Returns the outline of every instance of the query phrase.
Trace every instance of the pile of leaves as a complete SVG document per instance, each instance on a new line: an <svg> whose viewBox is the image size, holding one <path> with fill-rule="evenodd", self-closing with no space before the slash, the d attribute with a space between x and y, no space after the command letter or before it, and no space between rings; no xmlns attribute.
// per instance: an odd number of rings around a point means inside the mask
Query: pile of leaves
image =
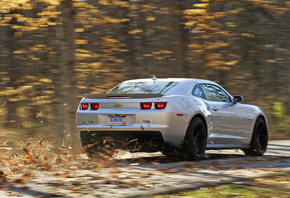
<svg viewBox="0 0 290 198"><path fill-rule="evenodd" d="M22 142L18 142L19 147L9 147L9 142L5 141L0 147L0 181L9 181L9 176L16 175L21 173L22 177L18 178L16 182L22 183L28 178L32 176L31 172L36 171L53 171L63 169L86 169L89 165L91 169L92 168L102 169L104 167L112 166L114 161L110 161L108 156L100 154L89 160L84 152L83 148L79 147L73 147L75 148L68 147L54 146L53 143L48 141L44 142L40 140L41 141Z"/></svg>

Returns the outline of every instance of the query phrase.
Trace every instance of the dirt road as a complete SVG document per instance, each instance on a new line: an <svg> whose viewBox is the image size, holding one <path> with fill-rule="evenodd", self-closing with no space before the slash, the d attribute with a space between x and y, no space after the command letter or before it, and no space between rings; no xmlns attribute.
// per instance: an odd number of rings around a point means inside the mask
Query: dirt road
<svg viewBox="0 0 290 198"><path fill-rule="evenodd" d="M31 151L27 150L23 160L23 155L14 154L10 159L2 155L1 161L0 184L0 197L115 197L128 197L149 196L154 194L185 189L192 189L210 185L215 185L221 183L237 181L269 175L282 174L290 171L290 140L283 141L273 141L269 142L269 147L265 156L259 157L254 157L244 156L243 153L237 150L215 151L208 151L204 160L191 162L185 161L180 161L176 158L167 158L158 153L151 154L135 153L136 154L121 153L113 159L99 158L92 160L87 159L84 154L71 155L64 150L58 152L57 156L53 158L43 155L36 155L40 150ZM11 160L17 160L19 161L13 163Z"/></svg>

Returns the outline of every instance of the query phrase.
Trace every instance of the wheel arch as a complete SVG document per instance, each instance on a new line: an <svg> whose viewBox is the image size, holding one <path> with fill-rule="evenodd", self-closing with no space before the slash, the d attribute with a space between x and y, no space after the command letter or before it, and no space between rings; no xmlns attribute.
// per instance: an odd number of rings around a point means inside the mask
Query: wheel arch
<svg viewBox="0 0 290 198"><path fill-rule="evenodd" d="M264 115L260 114L261 115L258 115L256 120L260 118L262 118L266 123L266 119Z"/></svg>
<svg viewBox="0 0 290 198"><path fill-rule="evenodd" d="M262 156L266 151L268 143L268 135L269 131L267 124L267 120L265 116L266 115L261 114L257 116L257 117L255 120L252 133L250 142L249 144L250 148L248 149L242 149L246 155L258 156ZM262 137L260 132L259 135L256 130L257 124L259 119L260 119L265 123L266 127L265 134L262 130Z"/></svg>
<svg viewBox="0 0 290 198"><path fill-rule="evenodd" d="M196 113L191 119L187 128L187 129L182 146L182 148L183 156L188 160L198 160L202 159L202 158L205 153L208 135L207 123L205 118L202 114ZM202 136L198 135L195 137L198 139L194 140L193 137L195 136L193 131L191 129L196 130L192 127L196 127L196 124L200 125L202 121L205 131L203 131L203 135L205 132L205 136L201 135ZM200 119L198 120L199 124L195 121L194 120L194 119L198 119L196 118ZM199 130L198 133L200 133Z"/></svg>
<svg viewBox="0 0 290 198"><path fill-rule="evenodd" d="M266 115L260 114L258 115L257 116L253 121L251 134L249 141L249 145L251 143L253 136L253 135L257 121L259 118L263 119L265 121L267 130L267 134L269 132L268 129L268 125L267 120L265 116Z"/></svg>
<svg viewBox="0 0 290 198"><path fill-rule="evenodd" d="M265 115L261 114L260 115L259 114L255 120L253 130L254 130L255 125L258 119L260 118L264 120L266 124L267 130L268 133L268 123L266 118Z"/></svg>
<svg viewBox="0 0 290 198"><path fill-rule="evenodd" d="M188 127L189 128L191 122L196 118L200 118L203 122L205 124L206 132L206 138L208 138L208 127L207 122L205 118L201 113L198 113L194 115L191 119L188 125L184 139L187 135L188 131Z"/></svg>

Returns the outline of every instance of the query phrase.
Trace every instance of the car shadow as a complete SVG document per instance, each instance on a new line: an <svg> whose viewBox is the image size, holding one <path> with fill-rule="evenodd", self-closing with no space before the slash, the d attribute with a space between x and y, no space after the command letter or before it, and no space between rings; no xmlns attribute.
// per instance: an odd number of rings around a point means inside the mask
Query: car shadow
<svg viewBox="0 0 290 198"><path fill-rule="evenodd" d="M185 157L180 154L172 155L173 156L168 156L160 154L152 153L152 157L151 155L147 153L143 155L141 154L143 153L136 155L132 154L131 157L122 158L117 156L114 157L114 161L119 165L125 165L136 164L140 165L145 164L143 165L150 164L164 164L171 163L184 162L188 161ZM194 162L199 162L213 160L230 159L237 158L241 158L245 157L245 155L240 153L236 154L213 153L212 153L206 153L202 159Z"/></svg>

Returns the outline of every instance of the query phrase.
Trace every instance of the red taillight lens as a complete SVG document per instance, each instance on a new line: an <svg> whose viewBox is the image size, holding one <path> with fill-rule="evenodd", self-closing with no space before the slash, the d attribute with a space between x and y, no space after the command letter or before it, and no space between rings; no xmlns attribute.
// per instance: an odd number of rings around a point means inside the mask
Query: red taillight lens
<svg viewBox="0 0 290 198"><path fill-rule="evenodd" d="M81 109L83 110L87 110L89 106L89 104L87 103L81 103Z"/></svg>
<svg viewBox="0 0 290 198"><path fill-rule="evenodd" d="M155 109L165 109L166 107L167 102L155 102Z"/></svg>
<svg viewBox="0 0 290 198"><path fill-rule="evenodd" d="M91 109L94 110L98 110L99 108L99 103L91 103L90 106L91 104Z"/></svg>
<svg viewBox="0 0 290 198"><path fill-rule="evenodd" d="M147 110L151 109L152 105L152 103L140 103L140 105L141 109L146 110Z"/></svg>

